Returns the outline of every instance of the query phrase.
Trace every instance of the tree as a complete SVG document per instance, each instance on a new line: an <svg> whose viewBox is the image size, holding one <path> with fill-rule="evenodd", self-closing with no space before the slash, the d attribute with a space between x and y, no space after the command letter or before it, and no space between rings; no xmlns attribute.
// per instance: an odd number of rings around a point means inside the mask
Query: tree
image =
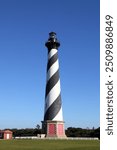
<svg viewBox="0 0 117 150"><path fill-rule="evenodd" d="M40 125L38 124L37 123L36 127L39 131L40 128Z"/></svg>

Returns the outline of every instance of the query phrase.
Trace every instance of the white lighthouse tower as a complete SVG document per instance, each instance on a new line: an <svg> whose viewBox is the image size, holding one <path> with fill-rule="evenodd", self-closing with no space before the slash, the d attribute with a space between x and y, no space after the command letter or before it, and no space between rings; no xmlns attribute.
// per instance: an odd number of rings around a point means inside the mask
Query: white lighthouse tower
<svg viewBox="0 0 117 150"><path fill-rule="evenodd" d="M58 48L60 45L56 37L56 33L52 32L50 33L49 34L49 38L45 45L48 49L48 55L47 72L46 88L45 95L45 108L44 117L44 121L42 121L42 126L43 130L47 137L56 137L60 138L62 137L66 137L65 135L64 124L62 110L61 93L60 83L59 70L58 52Z"/></svg>

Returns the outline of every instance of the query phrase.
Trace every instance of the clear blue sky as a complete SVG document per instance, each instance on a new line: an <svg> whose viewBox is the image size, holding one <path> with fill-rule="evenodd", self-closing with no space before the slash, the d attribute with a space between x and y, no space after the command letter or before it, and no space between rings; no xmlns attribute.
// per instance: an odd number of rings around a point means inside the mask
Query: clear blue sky
<svg viewBox="0 0 117 150"><path fill-rule="evenodd" d="M28 0L0 0L0 129L9 128L28 128L35 127L37 124L41 124L44 114L44 102L46 78L47 51L45 44L48 38L48 33L52 31L56 32L61 45L59 49L60 75L61 81L63 111L64 119L66 128L70 126L74 127L90 128L94 127L96 128L100 126L99 119L100 114L99 97L99 58L99 0Z"/></svg>

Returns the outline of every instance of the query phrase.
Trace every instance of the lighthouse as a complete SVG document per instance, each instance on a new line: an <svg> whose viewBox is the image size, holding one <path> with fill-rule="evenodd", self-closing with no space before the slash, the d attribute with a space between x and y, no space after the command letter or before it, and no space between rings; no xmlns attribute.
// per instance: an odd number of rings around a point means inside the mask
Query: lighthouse
<svg viewBox="0 0 117 150"><path fill-rule="evenodd" d="M44 119L42 122L42 127L43 131L46 135L46 137L54 137L61 138L66 137L65 134L63 117L62 110L61 92L60 84L59 67L58 52L58 48L60 45L59 41L57 39L56 34L55 32L51 32L50 34L49 32L49 37L47 42L45 44L48 50L48 56L47 69L46 82L45 99L44 115Z"/></svg>

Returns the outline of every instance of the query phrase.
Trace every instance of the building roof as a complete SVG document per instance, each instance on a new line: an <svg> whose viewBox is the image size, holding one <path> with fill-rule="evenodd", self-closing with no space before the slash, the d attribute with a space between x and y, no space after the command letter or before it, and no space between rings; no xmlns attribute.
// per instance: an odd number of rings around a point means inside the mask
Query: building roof
<svg viewBox="0 0 117 150"><path fill-rule="evenodd" d="M0 130L0 133L11 133L9 134L14 133L12 131L8 130Z"/></svg>

